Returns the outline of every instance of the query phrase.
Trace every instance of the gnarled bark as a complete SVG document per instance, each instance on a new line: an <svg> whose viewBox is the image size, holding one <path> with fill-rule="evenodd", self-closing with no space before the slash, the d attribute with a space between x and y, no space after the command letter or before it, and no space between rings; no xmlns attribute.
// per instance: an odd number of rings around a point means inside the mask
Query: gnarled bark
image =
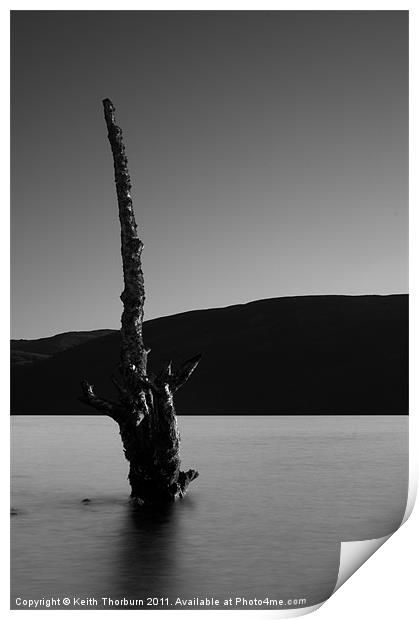
<svg viewBox="0 0 419 620"><path fill-rule="evenodd" d="M112 402L96 395L91 385L86 381L82 382L82 401L114 419L119 425L125 455L130 465L128 478L131 486L131 497L139 503L154 504L172 501L184 494L190 482L198 476L198 472L191 469L186 472L180 471L179 443L180 439L173 399L174 393L185 384L199 363L199 355L185 362L178 370L174 372L171 361L156 375L147 372L147 358L149 351L144 345L142 331L145 295L141 258L143 244L138 236L131 195L131 184L121 130L115 123L115 108L108 98L103 103L109 141L112 149L121 231L121 248L124 282L124 289L121 295L123 310L121 321L121 355L119 369L121 379L111 378L119 394L119 402Z"/></svg>

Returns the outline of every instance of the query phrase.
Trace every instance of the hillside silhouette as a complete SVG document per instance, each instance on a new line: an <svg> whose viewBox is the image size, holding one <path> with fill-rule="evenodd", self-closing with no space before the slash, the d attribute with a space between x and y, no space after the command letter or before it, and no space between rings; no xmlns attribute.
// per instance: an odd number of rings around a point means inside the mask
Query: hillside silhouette
<svg viewBox="0 0 419 620"><path fill-rule="evenodd" d="M163 360L172 359L175 365L201 352L202 360L186 388L176 394L177 414L211 415L258 414L408 414L408 295L386 296L309 296L268 299L222 308L193 311L147 321L144 325L144 342L151 348L149 369L159 368ZM119 331L97 330L93 332L72 332L38 340L12 340L11 403L11 414L95 414L94 410L79 401L81 378L87 378L98 394L115 399L116 394L109 377L116 372L119 356Z"/></svg>

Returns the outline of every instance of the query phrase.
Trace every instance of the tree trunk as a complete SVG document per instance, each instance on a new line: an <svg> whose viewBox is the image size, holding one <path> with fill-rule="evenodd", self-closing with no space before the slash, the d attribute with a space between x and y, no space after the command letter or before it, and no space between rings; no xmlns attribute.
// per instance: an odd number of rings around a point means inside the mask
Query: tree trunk
<svg viewBox="0 0 419 620"><path fill-rule="evenodd" d="M96 395L87 380L82 382L83 395L81 400L114 419L118 423L125 456L130 465L128 478L131 486L131 498L141 504L157 504L172 501L184 494L190 482L198 476L198 472L191 469L186 472L180 471L179 443L180 439L173 399L173 395L188 379L200 361L200 355L185 362L177 371L173 371L171 361L157 375L147 372L147 358L149 351L144 345L142 331L145 294L141 260L143 244L138 235L130 192L131 186L121 129L115 123L115 108L108 98L103 103L109 141L112 148L121 233L121 247L124 281L124 289L121 295L123 310L121 321L121 355L119 367L120 379L111 378L119 393L119 402L111 402Z"/></svg>

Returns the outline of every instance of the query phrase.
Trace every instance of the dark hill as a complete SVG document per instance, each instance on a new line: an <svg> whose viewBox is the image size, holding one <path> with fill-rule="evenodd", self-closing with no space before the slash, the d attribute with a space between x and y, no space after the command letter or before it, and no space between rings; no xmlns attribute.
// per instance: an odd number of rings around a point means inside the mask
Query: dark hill
<svg viewBox="0 0 419 620"><path fill-rule="evenodd" d="M144 324L144 340L151 348L150 369L157 368L163 359L173 359L174 363L183 361L199 352L204 356L189 383L175 395L179 414L407 414L408 407L408 295L386 296L315 296L268 299L225 308L193 311L149 321ZM115 372L119 355L119 332L104 330L105 336L95 332L84 332L84 336L70 348L56 345L64 335L42 340L42 348L33 345L36 341L14 341L18 343L26 342L24 351L49 357L27 364L12 365L12 414L94 414L93 410L78 401L80 380L86 376L99 394L116 398L109 376ZM88 338L89 333L97 336Z"/></svg>
<svg viewBox="0 0 419 620"><path fill-rule="evenodd" d="M12 364L14 356L17 358L20 354L30 360L33 355L33 362L40 356L50 356L56 353L78 345L89 340L103 336L111 333L115 330L102 329L102 330L87 331L81 332L68 332L48 337L38 339L30 340L21 339L17 340L11 340L11 344Z"/></svg>

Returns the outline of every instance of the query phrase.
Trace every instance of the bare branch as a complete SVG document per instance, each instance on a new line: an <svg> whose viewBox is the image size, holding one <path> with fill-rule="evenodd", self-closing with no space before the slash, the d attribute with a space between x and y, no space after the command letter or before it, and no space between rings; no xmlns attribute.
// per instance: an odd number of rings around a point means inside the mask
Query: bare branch
<svg viewBox="0 0 419 620"><path fill-rule="evenodd" d="M175 392L186 383L198 365L202 356L203 355L199 354L198 355L188 360L183 364L178 372L174 376L171 385L173 392Z"/></svg>
<svg viewBox="0 0 419 620"><path fill-rule="evenodd" d="M93 386L84 379L81 384L83 395L78 399L82 402L91 406L101 412L109 416L118 422L121 418L121 414L123 413L123 409L117 404L113 402L97 396L93 390Z"/></svg>
<svg viewBox="0 0 419 620"><path fill-rule="evenodd" d="M166 360L161 370L156 379L156 380L157 385L164 385L170 383L171 379L173 375L172 370L172 361L170 360Z"/></svg>

